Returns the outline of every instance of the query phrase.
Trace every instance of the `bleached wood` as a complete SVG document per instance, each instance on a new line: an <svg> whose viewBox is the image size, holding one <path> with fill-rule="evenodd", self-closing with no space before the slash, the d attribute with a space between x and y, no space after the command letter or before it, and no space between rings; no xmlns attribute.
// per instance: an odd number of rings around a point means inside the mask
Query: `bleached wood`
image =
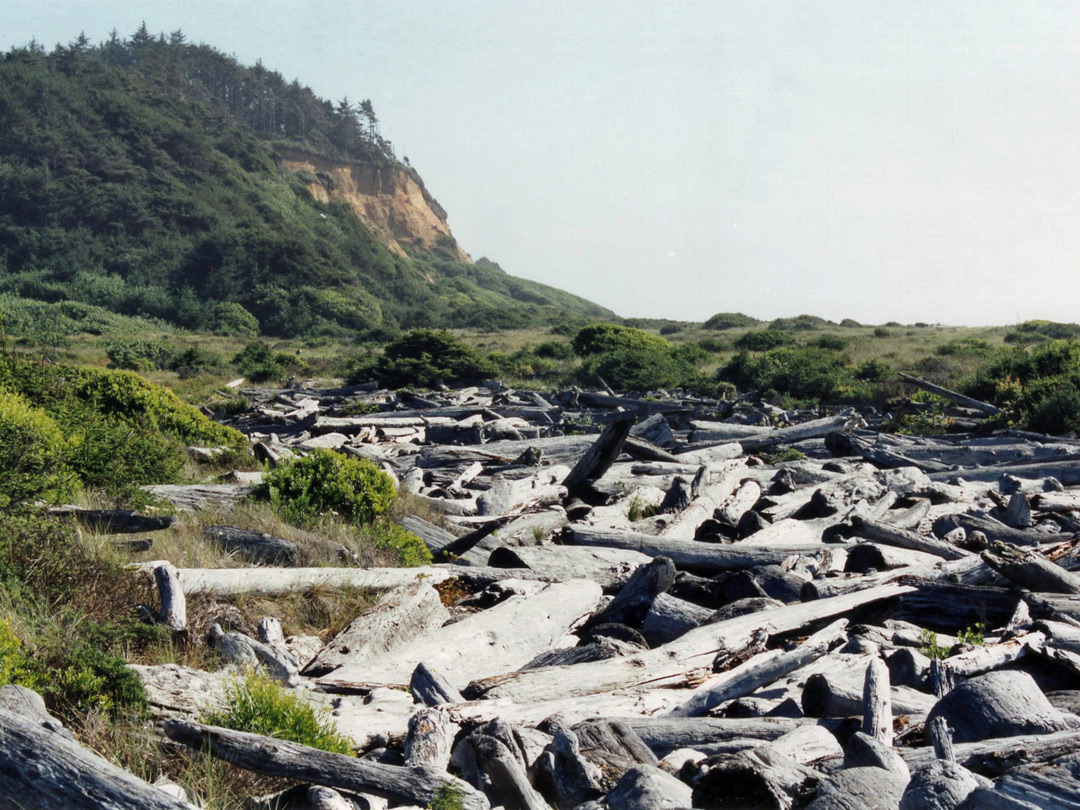
<svg viewBox="0 0 1080 810"><path fill-rule="evenodd" d="M852 526L857 533L869 540L932 554L948 560L959 559L971 553L955 547L951 544L933 537L924 536L881 521L856 516L852 518Z"/></svg>
<svg viewBox="0 0 1080 810"><path fill-rule="evenodd" d="M871 658L866 670L863 695L863 715L862 732L885 745L891 745L893 738L892 715L889 674L885 662L876 656Z"/></svg>
<svg viewBox="0 0 1080 810"><path fill-rule="evenodd" d="M708 471L707 467L699 471L706 480L699 488L690 504L675 516L672 520L662 531L663 536L671 540L693 540L699 526L707 519L711 518L715 509L728 499L738 485L741 478L741 471L745 469L745 461L739 460L726 463L719 471Z"/></svg>
<svg viewBox="0 0 1080 810"><path fill-rule="evenodd" d="M860 606L913 591L909 585L887 585L878 588L824 600L781 607L735 618L691 630L679 639L655 649L624 657L566 667L556 667L515 673L484 683L473 684L474 689L491 697L505 697L524 702L594 694L620 688L639 686L657 687L685 683L688 673L707 671L714 655L722 649L736 649L749 643L756 632L763 629L772 634L790 632L821 620L839 616Z"/></svg>
<svg viewBox="0 0 1080 810"><path fill-rule="evenodd" d="M430 707L419 710L409 719L408 730L403 749L405 767L429 767L439 770L445 770L450 760L452 746L458 727L449 717L448 713L443 709Z"/></svg>
<svg viewBox="0 0 1080 810"><path fill-rule="evenodd" d="M607 806L624 810L673 810L690 806L692 799L692 790L689 785L656 767L647 765L637 765L626 772L606 798Z"/></svg>
<svg viewBox="0 0 1080 810"><path fill-rule="evenodd" d="M313 677L323 676L352 662L385 653L441 626L450 618L450 613L443 605L438 593L428 580L420 580L396 588L386 593L369 609L355 619L322 649L319 653L303 670L303 674Z"/></svg>
<svg viewBox="0 0 1080 810"><path fill-rule="evenodd" d="M167 627L173 635L174 639L187 635L187 618L185 593L181 584L178 569L170 563L165 563L154 567L153 574L159 593L161 605L157 618L158 623Z"/></svg>
<svg viewBox="0 0 1080 810"><path fill-rule="evenodd" d="M555 545L546 544L526 547L501 547L492 551L488 560L489 567L509 569L506 576L516 576L519 568L529 569L554 581L564 581L575 578L584 578L592 580L607 589L623 584L637 567L648 563L652 558L637 551L611 548Z"/></svg>
<svg viewBox="0 0 1080 810"><path fill-rule="evenodd" d="M601 587L587 580L572 580L541 587L530 595L515 595L495 606L450 625L422 635L392 651L344 666L319 681L325 684L370 684L407 685L417 662L421 660L459 688L474 679L488 677L516 669L552 646L595 610L601 598Z"/></svg>
<svg viewBox="0 0 1080 810"><path fill-rule="evenodd" d="M973 772L994 778L1020 764L1046 762L1077 751L1080 744L1080 730L1066 730L1057 732L1024 734L1005 737L989 738L975 742L957 743L953 745L956 761ZM897 748L913 770L936 760L936 753L930 745L916 748Z"/></svg>

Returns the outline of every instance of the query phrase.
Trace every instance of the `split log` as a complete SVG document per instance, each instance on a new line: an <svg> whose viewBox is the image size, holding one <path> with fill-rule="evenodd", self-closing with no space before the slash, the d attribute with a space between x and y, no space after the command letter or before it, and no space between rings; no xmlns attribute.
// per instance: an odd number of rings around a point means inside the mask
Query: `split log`
<svg viewBox="0 0 1080 810"><path fill-rule="evenodd" d="M712 744L738 740L768 741L777 739L812 721L783 718L675 718L650 716L646 717L623 717L618 720L631 728L646 745L660 757L680 748L699 748Z"/></svg>
<svg viewBox="0 0 1080 810"><path fill-rule="evenodd" d="M858 456L880 467L887 468L915 467L925 472L943 472L952 468L948 465L937 461L916 459L897 451L883 447L851 432L832 432L825 437L826 446L836 456Z"/></svg>
<svg viewBox="0 0 1080 810"><path fill-rule="evenodd" d="M146 692L151 711L157 716L171 716L177 714L192 716L204 711L223 709L226 701L225 686L229 676L227 672L221 671L209 673L173 664L158 665L128 665L138 676Z"/></svg>
<svg viewBox="0 0 1080 810"><path fill-rule="evenodd" d="M549 806L542 796L533 788L524 769L504 743L495 737L487 735L475 735L470 741L480 762L480 767L484 770L501 805L509 810L550 810Z"/></svg>
<svg viewBox="0 0 1080 810"><path fill-rule="evenodd" d="M441 626L451 617L442 603L439 594L428 581L420 580L394 589L386 593L368 610L355 619L320 651L316 657L305 667L302 674L311 677L320 677L354 661L385 653Z"/></svg>
<svg viewBox="0 0 1080 810"><path fill-rule="evenodd" d="M267 565L277 565L292 566L296 564L299 552L299 546L293 541L268 534L246 530L230 526L219 525L209 527L204 530L204 536L212 540L226 553L233 553L247 560Z"/></svg>
<svg viewBox="0 0 1080 810"><path fill-rule="evenodd" d="M1055 538L1038 531L1027 529L1016 529L990 518L984 518L966 514L955 514L937 520L934 524L934 533L943 535L957 527L963 528L969 535L977 531L983 533L990 541L999 541L1021 546L1035 546L1065 538L1059 537Z"/></svg>
<svg viewBox="0 0 1080 810"><path fill-rule="evenodd" d="M359 684L403 685L408 683L417 661L423 661L458 687L474 679L489 677L515 669L525 664L539 653L549 649L596 609L601 596L601 587L587 580L573 580L569 582L535 587L527 595L515 595L495 606L457 622L422 635L389 652L345 665L319 682L331 686L355 686ZM527 634L520 633L521 626L530 628Z"/></svg>
<svg viewBox="0 0 1080 810"><path fill-rule="evenodd" d="M430 707L445 704L454 704L464 702L464 698L457 689L438 673L431 670L426 664L421 662L416 667L410 679L409 688L414 698L425 705Z"/></svg>
<svg viewBox="0 0 1080 810"><path fill-rule="evenodd" d="M169 528L173 522L172 515L158 516L145 516L129 510L91 510L64 506L50 508L48 513L59 518L71 518L92 532L104 534L137 533L163 530Z"/></svg>
<svg viewBox="0 0 1080 810"><path fill-rule="evenodd" d="M1038 493L1032 496L1031 505L1042 512L1065 513L1080 511L1080 492L1072 491L1063 491L1059 492L1052 492Z"/></svg>
<svg viewBox="0 0 1080 810"><path fill-rule="evenodd" d="M1057 593L1080 594L1080 575L1070 572L1035 553L1027 552L1005 543L998 542L993 544L992 549L982 552L981 557L989 565L1004 576L1022 587L1035 591Z"/></svg>
<svg viewBox="0 0 1080 810"><path fill-rule="evenodd" d="M860 573L877 572L920 566L931 566L940 558L924 552L870 542L859 542L848 550L844 571L850 573L856 572Z"/></svg>
<svg viewBox="0 0 1080 810"><path fill-rule="evenodd" d="M669 717L691 717L703 715L724 703L751 694L756 690L805 665L827 653L830 647L845 637L847 619L840 619L808 638L794 650L778 654L765 653L765 661L758 661L759 656L725 674L717 685L699 687L690 699L670 712Z"/></svg>
<svg viewBox="0 0 1080 810"><path fill-rule="evenodd" d="M591 447L578 461L562 483L571 495L576 494L587 481L601 478L618 457L636 419L632 413L625 413L618 416L604 431Z"/></svg>
<svg viewBox="0 0 1080 810"><path fill-rule="evenodd" d="M970 408L991 416L1003 413L1001 409L988 403L972 398L905 373L899 373L900 378L907 383L942 397L966 408Z"/></svg>
<svg viewBox="0 0 1080 810"><path fill-rule="evenodd" d="M148 784L83 747L66 736L44 728L36 717L26 717L6 709L0 709L0 808L13 810L24 808L62 808L74 810L98 810L103 807L136 808L151 810L194 810L194 806Z"/></svg>
<svg viewBox="0 0 1080 810"><path fill-rule="evenodd" d="M771 634L788 633L823 620L837 617L862 606L901 595L914 589L907 586L890 585L832 599L780 607L758 613L741 616L694 629L678 639L657 649L599 662L513 673L473 684L472 692L490 697L504 697L520 701L540 701L568 697L590 695L615 689L647 685L651 688L685 683L688 673L706 668L719 650L739 650L751 644L756 634L763 629Z"/></svg>
<svg viewBox="0 0 1080 810"><path fill-rule="evenodd" d="M1080 804L1080 755L1074 753L1041 765L1026 765L1012 769L999 779L993 789L996 795L1045 810L1075 810Z"/></svg>
<svg viewBox="0 0 1080 810"><path fill-rule="evenodd" d="M1031 676L1024 672L1012 670L992 672L970 679L959 684L936 704L928 717L928 722L942 716L952 730L955 742L967 742L983 740L993 737L1002 737L1080 729L1080 717L1060 712L1049 703Z"/></svg>
<svg viewBox="0 0 1080 810"><path fill-rule="evenodd" d="M208 750L211 755L253 772L331 787L374 794L401 804L428 805L449 787L460 793L464 810L487 810L490 806L486 798L468 784L446 773L427 768L408 768L368 762L339 754L329 753L295 743L227 729L179 720L167 720L164 725L164 733L171 739L197 750Z"/></svg>
<svg viewBox="0 0 1080 810"><path fill-rule="evenodd" d="M700 467L695 477L695 496L688 506L676 515L672 521L663 529L662 534L672 540L693 540L699 528L704 521L712 518L716 508L728 499L738 485L742 472L745 468L745 462L740 460L725 463L714 475L704 466ZM710 482L709 477L715 478Z"/></svg>
<svg viewBox="0 0 1080 810"><path fill-rule="evenodd" d="M497 531L508 522L509 517L497 517L496 519L487 521L473 531L466 534L447 543L433 553L433 559L437 562L454 562L473 549L485 539ZM481 554L478 559L482 559L486 555Z"/></svg>

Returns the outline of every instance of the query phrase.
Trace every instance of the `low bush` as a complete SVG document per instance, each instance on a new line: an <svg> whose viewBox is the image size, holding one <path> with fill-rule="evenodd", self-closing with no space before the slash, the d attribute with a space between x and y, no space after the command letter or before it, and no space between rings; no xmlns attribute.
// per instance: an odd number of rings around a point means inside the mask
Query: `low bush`
<svg viewBox="0 0 1080 810"><path fill-rule="evenodd" d="M275 352L267 342L253 341L244 346L232 359L233 363L242 374L256 382L280 379L286 375L300 373L306 369L305 364L297 356L281 352Z"/></svg>
<svg viewBox="0 0 1080 810"><path fill-rule="evenodd" d="M583 357L587 357L614 352L639 351L670 351L671 345L667 340L639 329L612 324L595 324L579 329L572 341L572 347L575 353Z"/></svg>
<svg viewBox="0 0 1080 810"><path fill-rule="evenodd" d="M716 313L703 323L703 329L719 331L737 328L750 328L759 325L761 322L757 319L742 313Z"/></svg>
<svg viewBox="0 0 1080 810"><path fill-rule="evenodd" d="M370 461L347 457L329 450L316 449L306 456L288 460L266 473L264 481L272 505L285 519L301 524L312 525L325 515L334 514L351 523L362 524L371 523L388 511L395 497L394 485L390 477Z"/></svg>
<svg viewBox="0 0 1080 810"><path fill-rule="evenodd" d="M753 356L746 352L741 352L717 372L719 377L736 385L739 389L774 393L797 402L820 403L835 403L868 398L870 393L865 384L856 380L855 371L842 355L823 349L807 346L776 348L763 354Z"/></svg>
<svg viewBox="0 0 1080 810"><path fill-rule="evenodd" d="M811 331L826 326L835 326L836 324L821 317L803 314L790 318L780 318L776 319L769 324L769 329L785 331Z"/></svg>
<svg viewBox="0 0 1080 810"><path fill-rule="evenodd" d="M349 376L350 382L356 383L377 380L380 385L393 388L409 386L430 387L440 380L446 383L483 379L494 373L494 366L473 349L447 332L427 329L416 329L408 332L387 345L381 357L368 356L357 362Z"/></svg>
<svg viewBox="0 0 1080 810"><path fill-rule="evenodd" d="M770 328L769 329L745 333L734 342L734 348L743 351L750 351L763 352L778 348L782 346L796 344L795 339L787 333Z"/></svg>
<svg viewBox="0 0 1080 810"><path fill-rule="evenodd" d="M298 694L286 691L267 676L253 672L243 678L226 684L225 689L226 706L223 710L206 712L200 718L204 723L289 741L326 751L351 756L356 755L352 743L338 731L328 709L316 709Z"/></svg>
<svg viewBox="0 0 1080 810"><path fill-rule="evenodd" d="M54 501L70 497L77 487L77 480L68 463L68 446L60 427L44 410L33 407L22 395L0 391L0 508L8 508L38 499Z"/></svg>
<svg viewBox="0 0 1080 810"><path fill-rule="evenodd" d="M260 333L259 321L239 303L231 302L219 302L214 307L211 321L214 334L226 336L243 337L254 337Z"/></svg>
<svg viewBox="0 0 1080 810"><path fill-rule="evenodd" d="M1053 434L1080 430L1080 343L1063 340L1055 340L1026 349L1017 348L1006 351L982 367L963 389L965 393L1007 409L1009 421L1023 428Z"/></svg>

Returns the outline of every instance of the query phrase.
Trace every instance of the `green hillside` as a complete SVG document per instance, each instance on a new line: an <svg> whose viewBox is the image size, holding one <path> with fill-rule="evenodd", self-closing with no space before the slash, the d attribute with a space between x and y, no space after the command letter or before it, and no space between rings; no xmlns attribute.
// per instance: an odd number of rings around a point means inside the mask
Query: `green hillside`
<svg viewBox="0 0 1080 810"><path fill-rule="evenodd" d="M392 145L381 136L371 103L331 102L261 66L246 67L208 46L189 44L181 33L152 37L144 27L126 40L116 36L96 47L83 38L49 52L34 44L7 52L0 65L0 294L47 302L74 301L124 315L157 319L186 328L227 334L326 335L417 326L539 326L578 318L611 318L612 313L566 292L504 274L496 265L458 262L454 245L401 257L385 247L346 204L317 202L298 175L283 170L274 148L300 149L326 160L413 169L395 160Z"/></svg>

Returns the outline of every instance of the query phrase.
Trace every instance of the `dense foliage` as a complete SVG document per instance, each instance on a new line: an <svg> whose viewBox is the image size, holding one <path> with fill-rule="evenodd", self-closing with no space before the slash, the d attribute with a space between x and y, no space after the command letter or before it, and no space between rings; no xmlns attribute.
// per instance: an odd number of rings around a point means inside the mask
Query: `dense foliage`
<svg viewBox="0 0 1080 810"><path fill-rule="evenodd" d="M1054 434L1080 430L1080 342L1057 340L1035 346L1027 350L1017 349L1002 353L980 370L967 388L968 393L1008 409L1010 418L1017 424L1032 430Z"/></svg>
<svg viewBox="0 0 1080 810"><path fill-rule="evenodd" d="M210 47L188 43L180 33L152 37L144 27L126 40L116 36L96 47L82 39L48 53L35 44L9 51L0 61L0 269L0 294L49 303L72 301L112 312L160 319L189 328L231 335L335 335L382 326L443 325L521 326L556 322L572 313L602 317L611 314L564 292L505 275L495 264L475 265L458 261L453 248L410 257L391 254L344 203L320 203L311 196L304 178L280 170L279 149L341 162L359 162L416 174L396 159L369 102L327 101L259 64L248 68Z"/></svg>
<svg viewBox="0 0 1080 810"><path fill-rule="evenodd" d="M364 382L374 380L384 387L396 388L409 386L430 387L439 382L448 383L479 380L493 375L495 368L489 359L446 331L417 329L402 335L385 346L383 354L377 357L367 355L357 363L350 376L351 382Z"/></svg>
<svg viewBox="0 0 1080 810"><path fill-rule="evenodd" d="M715 314L705 321L703 325L704 329L720 331L735 328L751 328L758 325L761 322L757 319L742 313L731 313L726 312Z"/></svg>
<svg viewBox="0 0 1080 810"><path fill-rule="evenodd" d="M800 402L834 403L866 398L869 392L866 386L857 379L857 372L842 354L831 350L812 346L779 347L760 354L739 353L719 371L720 378L732 383L740 390L755 391L771 399L778 395Z"/></svg>

